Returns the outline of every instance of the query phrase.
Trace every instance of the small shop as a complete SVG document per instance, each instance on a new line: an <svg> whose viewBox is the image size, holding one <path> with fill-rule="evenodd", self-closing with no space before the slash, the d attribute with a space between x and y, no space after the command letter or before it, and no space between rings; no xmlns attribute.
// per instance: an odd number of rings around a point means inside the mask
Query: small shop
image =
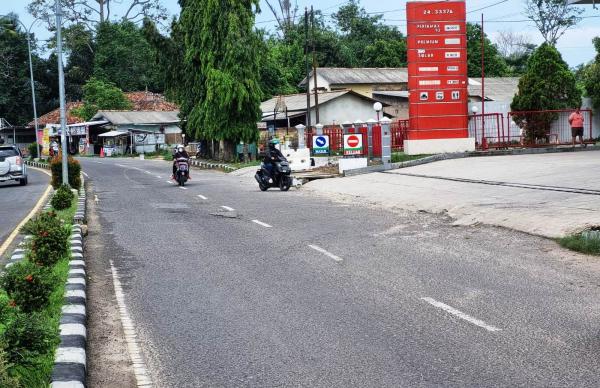
<svg viewBox="0 0 600 388"><path fill-rule="evenodd" d="M92 146L90 128L99 128L108 123L107 121L90 121L81 123L73 124L67 126L68 142L69 153L73 154L90 155L94 155L94 148Z"/></svg>
<svg viewBox="0 0 600 388"><path fill-rule="evenodd" d="M111 131L98 135L98 137L102 142L102 149L105 156L109 157L115 155L123 155L126 151L128 146L128 142L129 132L125 131Z"/></svg>

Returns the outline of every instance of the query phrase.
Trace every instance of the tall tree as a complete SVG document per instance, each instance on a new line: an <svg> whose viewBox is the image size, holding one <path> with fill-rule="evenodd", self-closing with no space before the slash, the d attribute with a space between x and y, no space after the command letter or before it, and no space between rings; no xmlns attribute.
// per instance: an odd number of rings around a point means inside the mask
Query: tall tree
<svg viewBox="0 0 600 388"><path fill-rule="evenodd" d="M65 73L66 95L69 100L80 100L83 95L83 86L89 78L93 75L94 69L95 43L94 34L82 24L75 24L66 28L64 32L65 41L64 48L68 58L65 68Z"/></svg>
<svg viewBox="0 0 600 388"><path fill-rule="evenodd" d="M295 25L296 21L296 17L298 12L298 6L296 1L292 4L292 0L276 0L279 7L279 11L277 8L274 0L265 0L269 8L276 19L278 25L278 29L281 33L284 38L288 35L289 31L293 29Z"/></svg>
<svg viewBox="0 0 600 388"><path fill-rule="evenodd" d="M482 32L480 24L467 23L467 54L468 76L473 77L481 77L481 34ZM507 76L509 72L507 64L499 53L498 49L484 33L484 67L485 75L491 77L498 77Z"/></svg>
<svg viewBox="0 0 600 388"><path fill-rule="evenodd" d="M130 21L135 23L147 18L157 21L163 21L167 19L167 11L161 3L161 0L62 0L62 4L65 20L68 22L76 24L84 24L89 30L95 30L100 24L110 21ZM30 0L28 7L29 13L33 16L47 21L52 28L54 26L55 0ZM117 5L124 11L121 13L115 13L114 9Z"/></svg>
<svg viewBox="0 0 600 388"><path fill-rule="evenodd" d="M587 96L591 98L593 106L598 109L600 109L600 37L596 37L592 40L596 50L595 60L587 66L585 68L583 71L583 82L585 90Z"/></svg>
<svg viewBox="0 0 600 388"><path fill-rule="evenodd" d="M526 5L525 14L529 19L533 21L544 39L546 43L554 46L562 35L569 29L575 26L581 19L579 16L584 10L570 5L568 1L562 0L526 0L525 5Z"/></svg>
<svg viewBox="0 0 600 388"><path fill-rule="evenodd" d="M187 121L187 130L194 138L215 139L222 141L222 150L233 151L233 142L241 141L250 142L258 138L257 122L260 118L260 99L262 92L259 85L260 43L254 28L255 12L258 8L258 0L179 0L182 6L181 21L181 28L185 41L185 93L182 97L182 112ZM224 154L224 159L231 155Z"/></svg>
<svg viewBox="0 0 600 388"><path fill-rule="evenodd" d="M543 43L533 54L530 58L527 65L527 71L520 79L517 92L511 104L511 109L516 112L525 111L525 113L512 115L513 119L525 132L527 139L531 142L544 137L549 132L552 122L557 118L556 114L551 112L543 114L537 113L531 114L526 111L533 111L567 109L579 107L581 103L581 91L577 88L575 77L555 47L547 43Z"/></svg>
<svg viewBox="0 0 600 388"><path fill-rule="evenodd" d="M510 31L499 31L496 40L496 45L501 56L502 56L508 67L510 75L521 75L525 72L527 60L536 49L536 45L532 43L530 39L527 35Z"/></svg>
<svg viewBox="0 0 600 388"><path fill-rule="evenodd" d="M156 25L151 19L145 19L142 30L144 36L152 48L154 56L154 63L158 68L159 83L163 85L165 96L172 101L179 102L181 93L181 81L184 76L184 64L182 63L185 53L185 49L183 39L178 20L174 18L171 24L171 31L170 36L165 36L161 34Z"/></svg>
<svg viewBox="0 0 600 388"><path fill-rule="evenodd" d="M154 91L161 91L163 87L158 69L154 65L154 52L140 29L133 22L124 22L116 23L104 22L99 27L96 39L96 49L94 61L94 77L113 83L124 91L131 91L147 89Z"/></svg>
<svg viewBox="0 0 600 388"><path fill-rule="evenodd" d="M33 118L33 110L31 94L27 37L26 32L22 31L15 14L0 18L0 116L14 125L21 125L29 123ZM53 85L51 80L46 77L51 68L49 62L39 57L36 53L35 39L32 35L32 56L34 76L38 106L38 112L43 113L53 106Z"/></svg>

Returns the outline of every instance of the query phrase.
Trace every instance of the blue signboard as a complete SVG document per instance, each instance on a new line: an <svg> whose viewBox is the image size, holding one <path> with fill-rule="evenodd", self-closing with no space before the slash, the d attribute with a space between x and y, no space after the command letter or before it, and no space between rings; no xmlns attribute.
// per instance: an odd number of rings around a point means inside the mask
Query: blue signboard
<svg viewBox="0 0 600 388"><path fill-rule="evenodd" d="M313 146L312 148L313 154L329 154L329 136L327 135L320 135L318 136L314 136L313 139Z"/></svg>

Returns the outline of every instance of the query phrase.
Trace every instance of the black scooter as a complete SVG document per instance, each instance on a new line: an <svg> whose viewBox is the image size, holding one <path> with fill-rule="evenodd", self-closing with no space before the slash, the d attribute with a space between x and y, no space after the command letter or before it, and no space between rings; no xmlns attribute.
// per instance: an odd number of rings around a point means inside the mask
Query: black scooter
<svg viewBox="0 0 600 388"><path fill-rule="evenodd" d="M184 158L178 158L176 161L176 167L177 167L175 176L177 183L178 181L179 186L184 186L187 181L189 178L189 163L188 159Z"/></svg>
<svg viewBox="0 0 600 388"><path fill-rule="evenodd" d="M261 163L261 168L256 172L255 177L259 185L260 191L265 191L272 187L279 187L281 191L288 191L292 184L291 169L286 159L281 161L273 162L273 177L269 172L264 163Z"/></svg>

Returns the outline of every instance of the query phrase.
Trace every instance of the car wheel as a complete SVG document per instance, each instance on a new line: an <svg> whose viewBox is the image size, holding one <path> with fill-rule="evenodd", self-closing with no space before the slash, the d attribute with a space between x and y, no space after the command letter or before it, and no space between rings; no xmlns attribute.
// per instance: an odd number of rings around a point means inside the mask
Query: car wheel
<svg viewBox="0 0 600 388"><path fill-rule="evenodd" d="M27 185L28 182L28 178L26 177L21 179L20 178L19 183L22 187L23 186Z"/></svg>

